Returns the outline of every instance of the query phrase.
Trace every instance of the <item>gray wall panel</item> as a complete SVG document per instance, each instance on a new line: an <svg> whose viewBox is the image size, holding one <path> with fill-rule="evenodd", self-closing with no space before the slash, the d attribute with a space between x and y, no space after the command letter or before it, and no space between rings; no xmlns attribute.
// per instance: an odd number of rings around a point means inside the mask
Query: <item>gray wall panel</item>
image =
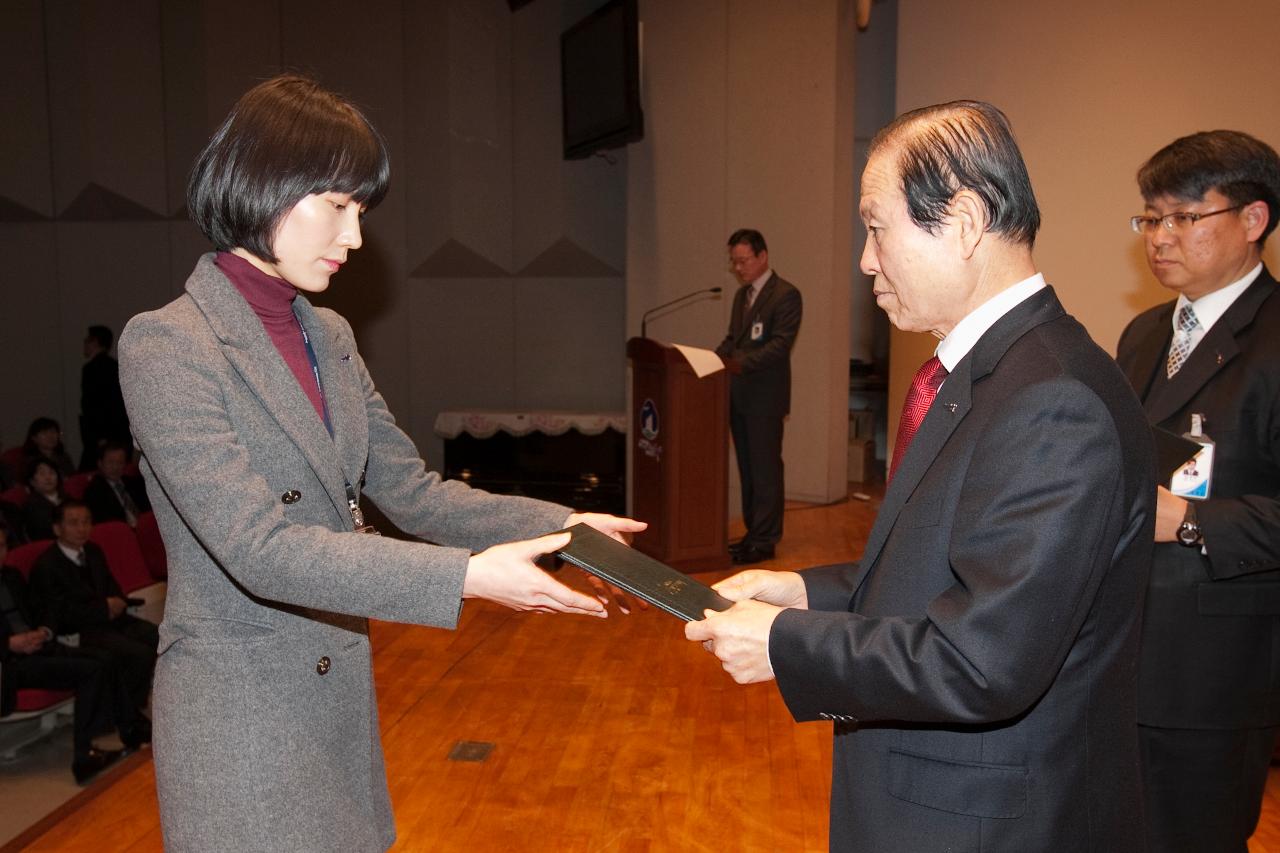
<svg viewBox="0 0 1280 853"><path fill-rule="evenodd" d="M72 352L65 352L59 332L61 306L57 287L56 270L55 226L50 223L0 223L0 251L5 259L3 284L0 288L0 333L3 337L2 382L4 404L0 406L0 446L6 447L21 444L30 420L39 415L50 415L68 426L63 397L63 362L79 365L79 346Z"/></svg>
<svg viewBox="0 0 1280 853"><path fill-rule="evenodd" d="M18 0L4 5L5 22L0 28L0 76L6 83L0 90L0 115L4 116L4 156L0 158L0 196L34 213L47 217L53 215L48 106L45 96L46 77L45 36L41 3L37 0Z"/></svg>

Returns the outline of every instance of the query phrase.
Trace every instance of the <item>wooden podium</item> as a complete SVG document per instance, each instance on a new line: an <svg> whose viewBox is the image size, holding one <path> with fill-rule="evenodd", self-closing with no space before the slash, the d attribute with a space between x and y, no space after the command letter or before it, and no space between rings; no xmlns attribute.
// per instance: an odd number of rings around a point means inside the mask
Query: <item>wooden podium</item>
<svg viewBox="0 0 1280 853"><path fill-rule="evenodd" d="M699 379L677 348L651 339L637 337L629 340L626 351L632 367L632 393L629 440L632 453L632 517L649 522L649 529L635 537L633 547L682 571L705 571L727 568L728 478L728 382L725 370Z"/></svg>

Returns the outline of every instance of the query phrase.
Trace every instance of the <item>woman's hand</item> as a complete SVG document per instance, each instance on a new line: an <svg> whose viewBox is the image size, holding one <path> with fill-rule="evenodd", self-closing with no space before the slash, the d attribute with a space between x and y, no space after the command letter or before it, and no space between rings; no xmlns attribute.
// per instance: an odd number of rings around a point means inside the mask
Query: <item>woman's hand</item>
<svg viewBox="0 0 1280 853"><path fill-rule="evenodd" d="M608 615L603 603L589 596L571 589L555 580L532 562L539 556L553 552L569 542L569 533L556 533L534 539L496 545L470 558L463 586L463 598L483 598L513 609L546 612L580 613L604 618Z"/></svg>
<svg viewBox="0 0 1280 853"><path fill-rule="evenodd" d="M570 513L563 526L570 527L578 523L583 523L619 541L629 544L631 540L629 534L641 532L647 528L647 523L628 518L600 513Z"/></svg>
<svg viewBox="0 0 1280 853"><path fill-rule="evenodd" d="M578 523L583 523L625 544L630 544L631 534L640 532L647 528L647 523L628 518L599 513L571 513L566 520L564 527L570 527ZM584 572L588 582L592 587L597 598L605 605L612 603L624 614L629 614L633 609L647 610L649 606L645 600L630 595L618 587L608 583L593 575Z"/></svg>

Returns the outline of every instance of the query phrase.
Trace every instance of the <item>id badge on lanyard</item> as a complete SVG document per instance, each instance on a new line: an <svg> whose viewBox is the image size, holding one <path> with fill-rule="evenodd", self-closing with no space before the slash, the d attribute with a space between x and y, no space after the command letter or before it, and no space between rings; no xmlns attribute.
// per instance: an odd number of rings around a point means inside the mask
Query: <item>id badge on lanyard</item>
<svg viewBox="0 0 1280 853"><path fill-rule="evenodd" d="M1175 496L1191 500L1206 500L1210 495L1215 448L1215 443L1203 430L1205 415L1197 413L1191 415L1191 430L1183 436L1200 445L1200 450L1189 460L1173 472L1168 489Z"/></svg>
<svg viewBox="0 0 1280 853"><path fill-rule="evenodd" d="M306 330L300 319L297 320L302 334L305 348L313 373L322 406L323 420L331 439L335 436L326 397L320 375L318 361ZM380 535L376 528L366 523L358 498L351 483L344 478L348 509L351 515L354 532L365 534Z"/></svg>

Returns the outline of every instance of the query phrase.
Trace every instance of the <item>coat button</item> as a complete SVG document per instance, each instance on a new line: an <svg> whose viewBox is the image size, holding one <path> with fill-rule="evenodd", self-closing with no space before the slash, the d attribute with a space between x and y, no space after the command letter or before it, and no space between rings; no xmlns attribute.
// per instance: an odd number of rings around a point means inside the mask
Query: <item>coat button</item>
<svg viewBox="0 0 1280 853"><path fill-rule="evenodd" d="M324 675L331 669L331 659L327 656L322 656L318 661L316 667L316 672L320 675Z"/></svg>
<svg viewBox="0 0 1280 853"><path fill-rule="evenodd" d="M285 504L293 504L299 501L301 497L301 493L297 490L290 490L281 495L281 501Z"/></svg>

